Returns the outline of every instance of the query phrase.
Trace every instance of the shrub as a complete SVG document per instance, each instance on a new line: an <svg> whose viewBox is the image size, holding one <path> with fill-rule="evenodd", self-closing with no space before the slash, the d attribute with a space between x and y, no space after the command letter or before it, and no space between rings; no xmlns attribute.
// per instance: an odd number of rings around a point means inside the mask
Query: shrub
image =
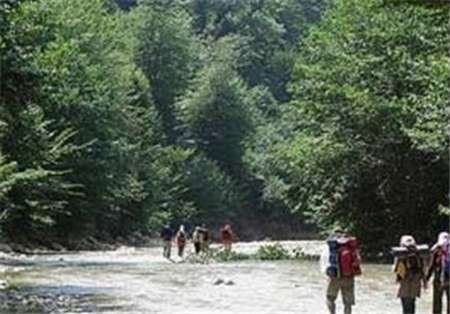
<svg viewBox="0 0 450 314"><path fill-rule="evenodd" d="M292 257L288 250L284 248L281 244L277 243L276 244L270 245L264 245L259 248L256 254L256 258L262 260L276 260L291 259Z"/></svg>

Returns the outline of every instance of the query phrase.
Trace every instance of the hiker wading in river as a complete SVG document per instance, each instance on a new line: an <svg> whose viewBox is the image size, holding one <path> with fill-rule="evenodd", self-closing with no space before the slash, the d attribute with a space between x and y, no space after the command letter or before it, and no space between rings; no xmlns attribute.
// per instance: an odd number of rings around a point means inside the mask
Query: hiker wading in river
<svg viewBox="0 0 450 314"><path fill-rule="evenodd" d="M355 305L355 276L361 275L361 261L358 248L358 244L356 238L350 236L338 230L327 240L327 248L325 249L321 259L322 270L328 277L328 285L326 295L327 306L330 314L336 314L336 300L340 290L344 306L344 314L352 314L352 306Z"/></svg>
<svg viewBox="0 0 450 314"><path fill-rule="evenodd" d="M433 314L442 314L443 307L442 301L444 294L446 301L446 312L444 313L450 314L450 306L449 302L450 296L450 290L449 286L450 276L450 246L449 235L446 231L439 234L438 240L431 250L432 256L430 266L427 273L427 283L433 276Z"/></svg>
<svg viewBox="0 0 450 314"><path fill-rule="evenodd" d="M394 270L398 284L399 284L397 296L401 299L403 314L416 314L416 299L421 297L422 282L426 289L426 280L423 261L414 238L409 235L401 236L400 247L406 249L406 253L401 256L396 256L394 263Z"/></svg>
<svg viewBox="0 0 450 314"><path fill-rule="evenodd" d="M171 248L172 244L173 232L169 225L167 223L163 228L160 235L162 240L163 240L163 257L170 259L171 255Z"/></svg>
<svg viewBox="0 0 450 314"><path fill-rule="evenodd" d="M230 224L227 224L223 227L222 227L220 231L223 245L225 251L230 252L232 248L233 238L233 232L231 228Z"/></svg>
<svg viewBox="0 0 450 314"><path fill-rule="evenodd" d="M184 225L181 225L176 235L176 242L178 249L178 256L183 259L185 247L186 246L187 236Z"/></svg>
<svg viewBox="0 0 450 314"><path fill-rule="evenodd" d="M202 225L199 230L200 234L201 251L206 252L209 248L209 244L210 238L209 231L206 225L207 224L202 224Z"/></svg>
<svg viewBox="0 0 450 314"><path fill-rule="evenodd" d="M192 238L194 246L195 251L196 252L194 253L198 255L201 251L201 239L202 241L201 236L200 227L198 226L196 226L193 233Z"/></svg>

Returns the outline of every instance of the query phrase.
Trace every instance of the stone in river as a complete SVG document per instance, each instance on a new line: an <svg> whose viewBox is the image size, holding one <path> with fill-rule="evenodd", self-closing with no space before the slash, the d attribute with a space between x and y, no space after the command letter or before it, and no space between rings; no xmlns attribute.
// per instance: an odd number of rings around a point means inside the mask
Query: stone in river
<svg viewBox="0 0 450 314"><path fill-rule="evenodd" d="M216 285L221 285L225 283L225 281L223 279L219 278L218 279L217 278L213 284Z"/></svg>

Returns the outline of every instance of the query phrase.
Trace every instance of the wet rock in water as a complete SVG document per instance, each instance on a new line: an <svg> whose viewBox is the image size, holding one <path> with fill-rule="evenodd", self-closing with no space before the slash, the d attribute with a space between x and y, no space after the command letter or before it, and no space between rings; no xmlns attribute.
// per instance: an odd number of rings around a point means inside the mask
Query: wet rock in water
<svg viewBox="0 0 450 314"><path fill-rule="evenodd" d="M227 279L219 278L214 281L214 285L219 286L217 285L222 285L231 286L235 285L235 282L233 280Z"/></svg>
<svg viewBox="0 0 450 314"><path fill-rule="evenodd" d="M225 281L223 279L219 278L215 280L214 285L221 285L225 283Z"/></svg>
<svg viewBox="0 0 450 314"><path fill-rule="evenodd" d="M77 303L77 299L72 296L60 295L38 295L23 293L21 291L13 290L0 291L0 313L54 313L58 311L67 311L75 307Z"/></svg>
<svg viewBox="0 0 450 314"><path fill-rule="evenodd" d="M9 287L9 283L5 280L0 280L0 290L4 290L8 288Z"/></svg>

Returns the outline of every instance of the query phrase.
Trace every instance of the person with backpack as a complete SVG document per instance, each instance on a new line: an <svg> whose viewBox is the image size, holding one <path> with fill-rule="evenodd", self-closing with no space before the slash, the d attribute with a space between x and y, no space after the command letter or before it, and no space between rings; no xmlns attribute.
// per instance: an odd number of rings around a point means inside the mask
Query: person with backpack
<svg viewBox="0 0 450 314"><path fill-rule="evenodd" d="M170 259L171 255L171 248L172 244L173 232L168 223L163 228L160 234L160 236L163 241L163 257Z"/></svg>
<svg viewBox="0 0 450 314"><path fill-rule="evenodd" d="M449 288L450 280L450 241L449 233L445 232L440 232L437 243L432 247L431 251L432 255L430 265L427 274L427 283L433 276L433 307L432 314L442 314L442 299L445 294L447 302L447 308L445 313L450 314L450 286Z"/></svg>
<svg viewBox="0 0 450 314"><path fill-rule="evenodd" d="M187 234L186 234L184 225L181 225L176 235L176 241L178 249L178 256L181 258L183 258L185 248L187 240Z"/></svg>
<svg viewBox="0 0 450 314"><path fill-rule="evenodd" d="M327 241L327 247L322 255L322 266L323 272L328 276L328 285L326 295L326 302L330 314L336 314L336 302L339 292L341 292L344 308L344 314L352 314L352 308L355 304L355 277L361 275L361 260L359 252L358 245L356 238L350 236L344 232L337 230Z"/></svg>
<svg viewBox="0 0 450 314"><path fill-rule="evenodd" d="M233 233L230 225L228 224L226 224L226 225L222 227L220 231L221 235L221 237L224 248L225 251L230 252L232 248L233 238Z"/></svg>
<svg viewBox="0 0 450 314"><path fill-rule="evenodd" d="M197 255L201 252L202 244L202 237L200 229L202 229L198 226L196 226L193 233L192 238L194 246L195 254Z"/></svg>
<svg viewBox="0 0 450 314"><path fill-rule="evenodd" d="M206 225L207 224L202 224L201 228L199 229L200 233L200 239L201 247L201 251L207 251L209 247L209 231Z"/></svg>
<svg viewBox="0 0 450 314"><path fill-rule="evenodd" d="M404 249L404 253L395 257L394 266L394 270L398 284L399 284L397 296L401 299L403 314L416 314L416 299L420 298L422 285L426 288L426 279L423 259L419 251L414 237L407 235L401 236L400 247Z"/></svg>

